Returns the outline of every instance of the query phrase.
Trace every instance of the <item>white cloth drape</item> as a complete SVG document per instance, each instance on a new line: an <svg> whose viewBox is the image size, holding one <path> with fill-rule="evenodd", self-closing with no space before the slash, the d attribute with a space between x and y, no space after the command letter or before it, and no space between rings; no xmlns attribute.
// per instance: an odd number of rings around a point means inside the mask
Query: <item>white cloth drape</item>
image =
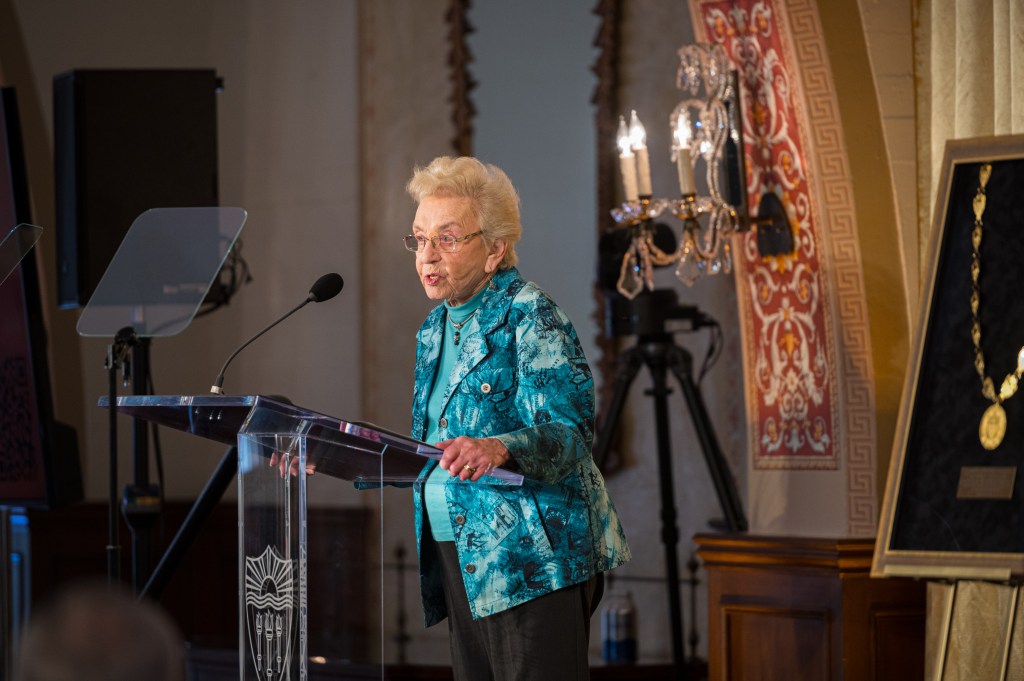
<svg viewBox="0 0 1024 681"><path fill-rule="evenodd" d="M946 140L1024 133L1024 4L1019 0L918 0L915 26L916 40L919 170L918 187L920 252L922 259L922 271L926 271L927 244L931 231L936 191Z"/></svg>

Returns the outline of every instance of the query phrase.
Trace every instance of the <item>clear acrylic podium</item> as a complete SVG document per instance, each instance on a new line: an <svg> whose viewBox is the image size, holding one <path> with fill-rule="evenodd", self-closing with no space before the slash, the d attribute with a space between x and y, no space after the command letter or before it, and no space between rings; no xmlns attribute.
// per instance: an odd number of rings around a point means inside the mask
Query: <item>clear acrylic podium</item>
<svg viewBox="0 0 1024 681"><path fill-rule="evenodd" d="M439 459L441 451L413 439L366 424L346 422L264 396L118 396L116 411L226 444L238 444L239 580L239 660L241 680L309 679L308 584L307 467L314 471L314 477L329 476L371 488L386 483L413 483L420 479L420 473L428 458ZM483 484L520 485L523 476L496 468ZM99 406L108 406L108 398L101 398Z"/></svg>
<svg viewBox="0 0 1024 681"><path fill-rule="evenodd" d="M12 228L0 241L0 285L10 275L39 239L43 229L37 226L21 223Z"/></svg>

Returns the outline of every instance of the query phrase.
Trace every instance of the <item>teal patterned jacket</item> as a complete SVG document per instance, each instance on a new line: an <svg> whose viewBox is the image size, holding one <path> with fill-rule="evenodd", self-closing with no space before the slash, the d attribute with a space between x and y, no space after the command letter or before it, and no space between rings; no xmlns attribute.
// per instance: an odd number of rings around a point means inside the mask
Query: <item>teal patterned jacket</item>
<svg viewBox="0 0 1024 681"><path fill-rule="evenodd" d="M541 289L525 281L514 268L497 272L472 323L466 328L441 411L440 439L462 436L499 439L512 454L505 467L522 473L528 479L519 488L485 476L480 481L445 485L447 504L468 599L474 619L494 614L561 588L575 584L629 561L630 553L619 520L593 458L594 392L592 375L571 322ZM426 436L426 407L439 362L446 314L443 304L430 313L418 333L412 435L420 440ZM422 482L414 485L415 519L425 623L429 627L447 616L437 552L424 508ZM431 460L421 475L424 480L437 463Z"/></svg>

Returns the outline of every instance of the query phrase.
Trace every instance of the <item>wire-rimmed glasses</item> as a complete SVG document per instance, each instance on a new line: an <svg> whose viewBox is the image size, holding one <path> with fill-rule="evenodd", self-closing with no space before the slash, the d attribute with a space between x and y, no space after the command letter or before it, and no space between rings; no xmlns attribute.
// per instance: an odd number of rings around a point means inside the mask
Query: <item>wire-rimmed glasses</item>
<svg viewBox="0 0 1024 681"><path fill-rule="evenodd" d="M460 237L455 237L449 234L445 234L431 237L410 234L403 237L403 242L406 249L412 252L419 252L423 250L428 242L436 249L451 253L457 252L459 244L483 233L481 229L479 231Z"/></svg>

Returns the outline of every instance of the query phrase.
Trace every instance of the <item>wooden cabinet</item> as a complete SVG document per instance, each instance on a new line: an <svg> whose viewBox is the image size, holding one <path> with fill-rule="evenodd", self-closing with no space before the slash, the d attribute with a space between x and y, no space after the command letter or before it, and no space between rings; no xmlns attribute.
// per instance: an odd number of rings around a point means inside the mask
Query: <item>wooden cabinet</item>
<svg viewBox="0 0 1024 681"><path fill-rule="evenodd" d="M874 546L873 539L821 539L755 536L740 534L705 534L694 538L708 575L708 681L893 680L922 679L924 671L925 583L906 579L871 579L870 570Z"/></svg>

